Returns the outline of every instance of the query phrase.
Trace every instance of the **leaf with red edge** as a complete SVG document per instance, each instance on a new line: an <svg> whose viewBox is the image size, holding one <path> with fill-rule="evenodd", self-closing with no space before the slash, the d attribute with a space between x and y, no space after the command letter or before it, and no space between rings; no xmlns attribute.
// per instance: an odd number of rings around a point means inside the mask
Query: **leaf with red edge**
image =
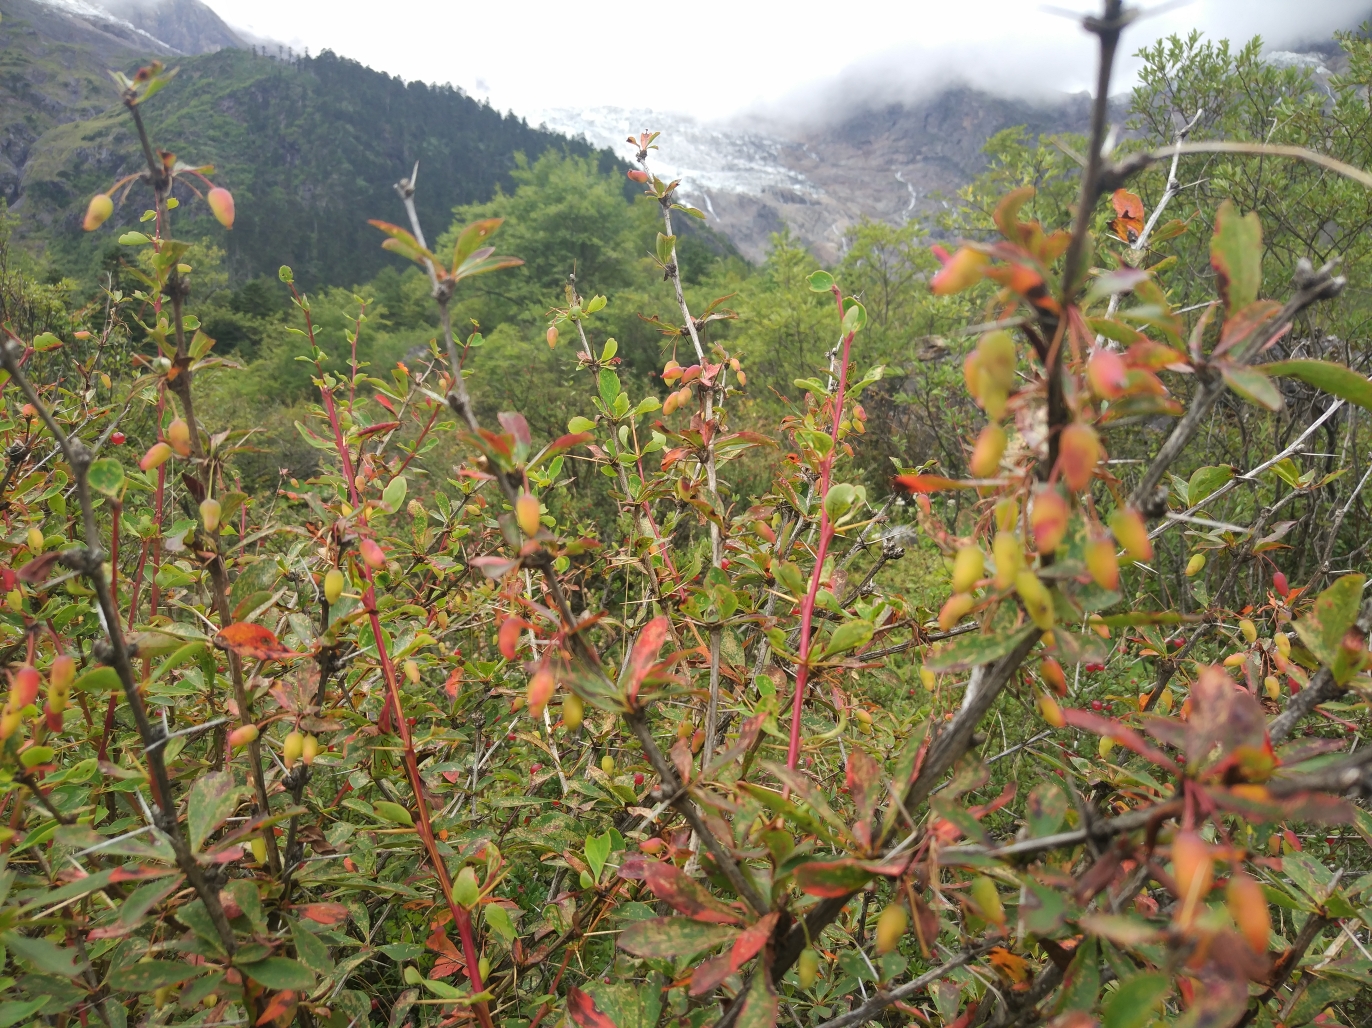
<svg viewBox="0 0 1372 1028"><path fill-rule="evenodd" d="M263 626L246 622L239 622L222 629L214 638L215 645L222 649L230 650L240 657L256 660L283 660L300 655L282 646L273 632Z"/></svg>
<svg viewBox="0 0 1372 1028"><path fill-rule="evenodd" d="M841 859L834 861L813 861L800 866L796 872L797 884L803 893L826 898L838 898L859 890L873 877L873 873L861 862L849 859Z"/></svg>
<svg viewBox="0 0 1372 1028"><path fill-rule="evenodd" d="M697 881L673 864L656 860L643 866L644 881L655 896L666 902L679 912L696 920L710 923L739 924L742 920L737 912L709 893Z"/></svg>
<svg viewBox="0 0 1372 1028"><path fill-rule="evenodd" d="M380 405L393 414L397 413L395 408L390 399L383 394L377 393L374 398Z"/></svg>
<svg viewBox="0 0 1372 1028"><path fill-rule="evenodd" d="M531 445L531 433L526 419L520 412L498 412L497 418L503 429L514 437L516 444L526 446Z"/></svg>
<svg viewBox="0 0 1372 1028"><path fill-rule="evenodd" d="M487 579L499 580L512 569L517 566L517 562L496 556L487 555L473 558L471 563L479 569Z"/></svg>
<svg viewBox="0 0 1372 1028"><path fill-rule="evenodd" d="M400 421L389 421L374 424L359 430L357 434L358 438L368 438L374 435L394 429L399 427Z"/></svg>
<svg viewBox="0 0 1372 1028"><path fill-rule="evenodd" d="M591 442L594 438L594 432L583 432L564 435L553 441L542 454L542 458L548 458L569 450L576 446Z"/></svg>
<svg viewBox="0 0 1372 1028"><path fill-rule="evenodd" d="M59 551L54 550L43 554L26 563L16 574L17 578L27 583L34 584L44 581L51 573L53 567L59 560L61 555Z"/></svg>
<svg viewBox="0 0 1372 1028"><path fill-rule="evenodd" d="M912 493L932 493L945 490L975 488L971 484L951 479L941 476L925 474L916 474L912 475L900 475L895 478L896 483Z"/></svg>
<svg viewBox="0 0 1372 1028"><path fill-rule="evenodd" d="M621 933L618 942L620 948L636 956L663 959L674 959L681 956L693 956L736 938L737 930L729 926L706 923L682 917L661 917L634 922ZM621 867L620 877L635 877L625 874Z"/></svg>
<svg viewBox="0 0 1372 1028"><path fill-rule="evenodd" d="M109 880L111 884L156 878L179 873L175 868L151 866L137 866L132 868L120 867L112 871Z"/></svg>
<svg viewBox="0 0 1372 1028"><path fill-rule="evenodd" d="M590 995L575 987L570 987L568 991L567 1008L568 1014L579 1028L617 1028L613 1021L597 1008L593 999Z"/></svg>
<svg viewBox="0 0 1372 1028"><path fill-rule="evenodd" d="M1156 764L1174 772L1177 765L1161 751L1151 745L1138 733L1114 720L1074 708L1063 708L1062 713L1066 724L1107 738Z"/></svg>
<svg viewBox="0 0 1372 1028"><path fill-rule="evenodd" d="M627 677L626 688L627 696L631 701L636 698L642 683L657 660L658 655L670 629L670 620L666 615L660 615L649 622L641 631L633 646L626 669Z"/></svg>
<svg viewBox="0 0 1372 1028"><path fill-rule="evenodd" d="M513 660L517 649L520 632L530 626L522 619L511 615L501 622L498 631L498 648L506 660Z"/></svg>
<svg viewBox="0 0 1372 1028"><path fill-rule="evenodd" d="M691 997L699 997L712 991L733 972L729 954L722 954L703 961L693 969L689 991Z"/></svg>
<svg viewBox="0 0 1372 1028"><path fill-rule="evenodd" d="M455 962L461 962L462 958L454 943L441 926L435 929L426 940L425 946L430 950L448 958Z"/></svg>
<svg viewBox="0 0 1372 1028"><path fill-rule="evenodd" d="M737 972L743 964L757 954L763 947L772 933L780 916L778 912L774 911L764 916L743 931L735 941L730 953L730 972Z"/></svg>
<svg viewBox="0 0 1372 1028"><path fill-rule="evenodd" d="M281 1023L288 1025L293 1018L295 1010L298 1004L298 994L292 990L284 990L273 995L271 999L255 1023L260 1026L281 1019Z"/></svg>
<svg viewBox="0 0 1372 1028"><path fill-rule="evenodd" d="M293 909L300 916L324 925L331 925L341 923L347 920L349 913L348 908L340 903L319 902L297 906Z"/></svg>

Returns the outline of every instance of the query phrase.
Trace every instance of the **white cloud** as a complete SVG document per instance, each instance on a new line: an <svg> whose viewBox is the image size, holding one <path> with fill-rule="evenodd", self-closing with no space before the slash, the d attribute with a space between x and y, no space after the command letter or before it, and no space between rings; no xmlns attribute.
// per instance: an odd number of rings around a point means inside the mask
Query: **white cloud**
<svg viewBox="0 0 1372 1028"><path fill-rule="evenodd" d="M905 89L956 76L991 88L1019 93L1086 89L1092 76L1093 42L1076 23L1029 0L846 0L841 5L807 0L703 0L677 5L611 0L586 0L576 5L539 0L474 3L469 0L410 0L381 6L352 0L209 0L228 23L317 52L324 47L407 79L452 83L499 106L520 111L605 104L679 111L707 118L806 102L837 80ZM1372 9L1370 0L1198 0L1136 23L1125 37L1126 54L1162 35L1198 28L1210 35L1243 39L1259 33L1275 48L1288 49L1354 25ZM1135 63L1125 58L1115 88L1126 88ZM1057 0L1063 6L1082 11L1099 9L1085 0Z"/></svg>

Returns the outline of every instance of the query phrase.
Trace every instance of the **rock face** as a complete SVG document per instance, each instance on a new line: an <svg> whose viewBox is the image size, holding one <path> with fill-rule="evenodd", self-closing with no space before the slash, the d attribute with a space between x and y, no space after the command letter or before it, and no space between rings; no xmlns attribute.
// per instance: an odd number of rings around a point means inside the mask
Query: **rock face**
<svg viewBox="0 0 1372 1028"><path fill-rule="evenodd" d="M626 136L646 129L661 130L660 148L649 160L658 173L682 179L682 195L706 212L710 226L726 235L753 261L764 257L771 234L787 227L823 261L839 257L846 230L864 216L896 223L930 211L985 168L984 142L997 131L1022 124L1031 134L1085 131L1089 110L1084 95L1041 104L1002 98L967 88L953 88L918 101L857 108L846 115L797 126L756 123L714 126L653 111L610 108L546 111L530 119L630 157Z"/></svg>
<svg viewBox="0 0 1372 1028"><path fill-rule="evenodd" d="M111 14L124 20L182 54L210 53L226 47L246 49L247 45L214 11L198 0L102 0L101 5Z"/></svg>

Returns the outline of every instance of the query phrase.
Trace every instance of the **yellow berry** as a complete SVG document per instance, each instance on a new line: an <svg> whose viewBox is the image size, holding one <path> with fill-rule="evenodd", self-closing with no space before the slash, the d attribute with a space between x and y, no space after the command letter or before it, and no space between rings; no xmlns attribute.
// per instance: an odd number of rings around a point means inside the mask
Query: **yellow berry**
<svg viewBox="0 0 1372 1028"><path fill-rule="evenodd" d="M324 590L326 601L331 605L336 603L343 592L345 581L343 573L337 568L332 568L326 574L324 580Z"/></svg>
<svg viewBox="0 0 1372 1028"><path fill-rule="evenodd" d="M797 962L797 978L802 989L808 989L813 986L818 976L819 958L814 949L807 947L801 953Z"/></svg>
<svg viewBox="0 0 1372 1028"><path fill-rule="evenodd" d="M285 738L283 744L283 761L288 769L293 767L296 761L302 756L304 747L304 735L298 731L292 731Z"/></svg>
<svg viewBox="0 0 1372 1028"><path fill-rule="evenodd" d="M889 905L881 912L876 928L876 951L880 954L886 954L896 949L908 926L908 915L903 904L897 902Z"/></svg>

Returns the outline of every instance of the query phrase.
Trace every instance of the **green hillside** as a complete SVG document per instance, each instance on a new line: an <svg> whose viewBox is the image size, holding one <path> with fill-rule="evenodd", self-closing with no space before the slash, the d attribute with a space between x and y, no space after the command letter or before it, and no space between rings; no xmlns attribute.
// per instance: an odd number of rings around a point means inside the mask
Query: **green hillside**
<svg viewBox="0 0 1372 1028"><path fill-rule="evenodd" d="M219 179L235 193L239 217L224 245L230 278L239 282L289 263L304 283L365 281L386 265L366 218L404 219L391 185L421 161L419 209L427 224L445 225L453 206L485 201L500 187L511 188L517 153L533 158L552 148L587 157L588 145L532 128L514 115L504 115L450 87L406 82L326 52L312 59L282 62L235 49L180 59L174 104L164 94L150 101L144 114L155 139L176 140L179 157L217 165ZM27 150L15 212L27 237L41 236L56 267L87 278L105 257L80 238L80 221L89 195L140 166L136 138L111 85L105 112L47 128ZM44 69L33 65L34 55L9 40L1 58L13 79L44 79ZM206 223L182 220L178 231L192 237L211 225L203 205L187 205L186 211ZM118 206L115 221L134 224L144 211L140 200ZM608 169L614 158L604 152L597 159Z"/></svg>

